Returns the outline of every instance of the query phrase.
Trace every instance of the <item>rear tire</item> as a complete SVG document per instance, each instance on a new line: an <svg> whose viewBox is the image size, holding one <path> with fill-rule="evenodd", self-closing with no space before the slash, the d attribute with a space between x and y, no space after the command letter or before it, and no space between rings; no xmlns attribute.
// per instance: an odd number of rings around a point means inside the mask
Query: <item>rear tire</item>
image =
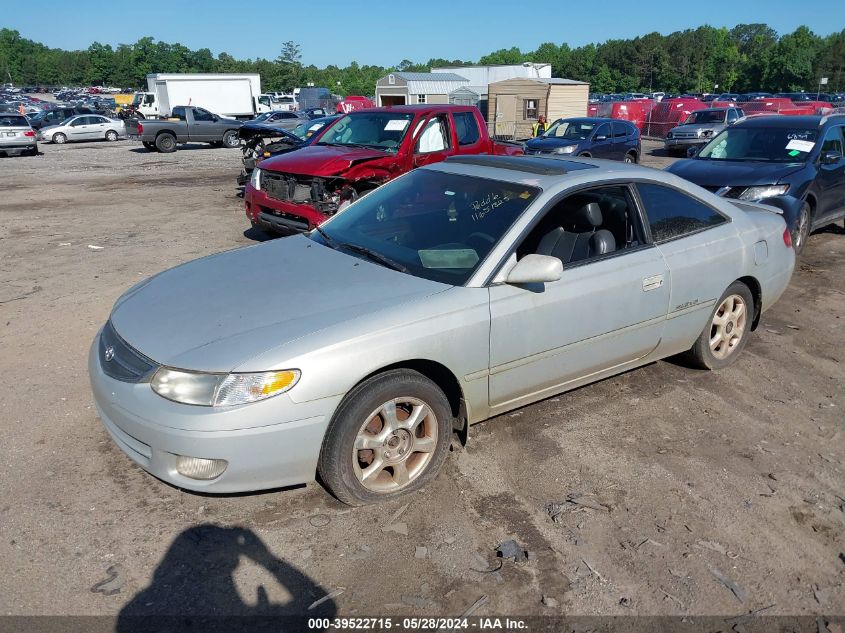
<svg viewBox="0 0 845 633"><path fill-rule="evenodd" d="M223 136L222 141L223 146L230 149L240 147L240 140L238 136L238 132L234 130L227 130Z"/></svg>
<svg viewBox="0 0 845 633"><path fill-rule="evenodd" d="M63 144L67 142L67 138L65 134L61 133L55 133L52 137L51 141L55 144Z"/></svg>
<svg viewBox="0 0 845 633"><path fill-rule="evenodd" d="M698 339L687 353L689 360L697 367L710 370L721 369L730 365L735 361L746 344L753 324L756 308L751 291L744 283L738 281L731 284L718 301Z"/></svg>
<svg viewBox="0 0 845 633"><path fill-rule="evenodd" d="M625 163L634 164L636 164L638 161L636 152L631 151L626 154L624 160Z"/></svg>
<svg viewBox="0 0 845 633"><path fill-rule="evenodd" d="M420 489L436 477L447 456L452 434L452 413L450 405L442 390L429 379L412 370L398 369L374 376L355 387L343 400L335 413L324 438L318 463L318 471L323 482L339 500L349 505L360 505L389 500Z"/></svg>
<svg viewBox="0 0 845 633"><path fill-rule="evenodd" d="M158 150L163 153L171 153L177 151L176 137L169 133L162 133L155 139L155 145Z"/></svg>

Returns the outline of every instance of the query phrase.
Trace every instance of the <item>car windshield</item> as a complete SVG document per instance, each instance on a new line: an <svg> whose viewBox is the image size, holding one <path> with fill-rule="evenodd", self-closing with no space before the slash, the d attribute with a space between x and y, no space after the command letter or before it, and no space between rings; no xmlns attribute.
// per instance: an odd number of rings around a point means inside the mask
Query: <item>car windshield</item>
<svg viewBox="0 0 845 633"><path fill-rule="evenodd" d="M777 127L735 127L724 130L705 146L698 155L701 159L718 160L772 162L803 162L814 148L817 138L817 129Z"/></svg>
<svg viewBox="0 0 845 633"><path fill-rule="evenodd" d="M724 122L726 117L726 111L718 110L708 111L699 111L691 113L684 123L687 124L695 124L718 123Z"/></svg>
<svg viewBox="0 0 845 633"><path fill-rule="evenodd" d="M321 227L326 237L314 231L310 238L339 250L364 257L415 276L452 285L462 285L467 281L493 247L540 192L536 187L423 169L414 171L375 190L336 215Z"/></svg>
<svg viewBox="0 0 845 633"><path fill-rule="evenodd" d="M25 117L20 115L2 115L0 118L0 127L29 127L29 123Z"/></svg>
<svg viewBox="0 0 845 633"><path fill-rule="evenodd" d="M254 121L257 122L263 122L267 120L271 115L276 114L273 112L265 112L255 117Z"/></svg>
<svg viewBox="0 0 845 633"><path fill-rule="evenodd" d="M555 122L543 136L549 138L560 138L572 140L586 140L590 135L595 126L593 122L559 120Z"/></svg>
<svg viewBox="0 0 845 633"><path fill-rule="evenodd" d="M332 120L320 119L315 120L308 120L295 127L291 132L295 135L304 140L313 136L328 124Z"/></svg>
<svg viewBox="0 0 845 633"><path fill-rule="evenodd" d="M409 114L386 112L366 112L349 114L340 120L320 138L316 145L334 145L358 147L368 147L388 151L396 151L400 145L409 128L414 115Z"/></svg>

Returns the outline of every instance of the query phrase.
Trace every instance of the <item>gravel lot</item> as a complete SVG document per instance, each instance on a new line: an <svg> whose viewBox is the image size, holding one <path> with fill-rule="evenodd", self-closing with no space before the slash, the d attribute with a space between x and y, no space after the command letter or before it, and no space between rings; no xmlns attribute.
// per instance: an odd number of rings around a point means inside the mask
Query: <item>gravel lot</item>
<svg viewBox="0 0 845 633"><path fill-rule="evenodd" d="M0 207L0 444L0 615L110 615L138 613L302 614L318 598L333 595L307 614L458 616L484 595L489 599L475 614L738 615L761 609L768 615L845 614L845 443L843 439L845 400L845 232L840 225L815 234L785 296L764 318L737 364L719 373L698 372L671 362L659 362L474 426L466 449L453 453L433 486L400 502L351 510L337 502L319 486L215 498L181 491L148 476L113 445L94 413L86 370L87 348L116 298L135 281L186 260L254 243L235 184L240 152L194 145L169 155L146 152L137 142L42 145L41 157L0 158L4 184ZM495 545L513 537L532 554L527 562L496 561ZM545 507L575 494L587 495L552 521ZM646 165L663 166L672 160L652 153L657 144L647 143ZM273 284L270 271L257 285Z"/></svg>

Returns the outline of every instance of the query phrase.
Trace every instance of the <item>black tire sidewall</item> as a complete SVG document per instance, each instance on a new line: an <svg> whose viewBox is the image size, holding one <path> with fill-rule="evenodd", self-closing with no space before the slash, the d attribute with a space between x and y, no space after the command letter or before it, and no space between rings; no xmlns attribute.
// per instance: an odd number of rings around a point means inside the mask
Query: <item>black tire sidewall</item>
<svg viewBox="0 0 845 633"><path fill-rule="evenodd" d="M236 132L230 130L225 133L223 137L222 142L223 146L230 149L238 147L240 144ZM227 139L233 139L234 142L232 143L227 142Z"/></svg>
<svg viewBox="0 0 845 633"><path fill-rule="evenodd" d="M176 142L174 137L170 134L161 134L156 138L155 145L159 151L164 153L168 153L172 152L176 150Z"/></svg>
<svg viewBox="0 0 845 633"><path fill-rule="evenodd" d="M452 434L452 412L448 401L442 390L434 383L418 372L403 369L385 372L363 382L350 391L337 409L324 438L319 460L318 470L322 480L339 500L350 505L360 505L387 500L410 493L423 487L436 476L447 456ZM351 458L355 439L361 426L369 414L383 403L397 397L413 397L425 402L436 415L438 426L438 441L433 455L425 471L406 487L398 491L387 493L376 493L365 488L357 479Z"/></svg>
<svg viewBox="0 0 845 633"><path fill-rule="evenodd" d="M793 245L796 257L800 256L805 249L811 232L812 216L812 212L809 203L804 202L796 220L795 231L792 235ZM807 228L806 232L803 236L799 236L799 228L801 224L801 218L806 213L807 219ZM798 244L796 244L796 240L797 236L802 238Z"/></svg>
<svg viewBox="0 0 845 633"><path fill-rule="evenodd" d="M708 320L702 332L691 351L693 358L698 366L706 369L715 370L721 369L733 364L742 352L748 341L757 308L750 290L744 283L737 281L732 283L718 300L709 315ZM709 345L711 328L714 316L721 305L729 295L738 295L742 297L746 304L747 313L745 330L739 343L728 357L721 359L715 357Z"/></svg>

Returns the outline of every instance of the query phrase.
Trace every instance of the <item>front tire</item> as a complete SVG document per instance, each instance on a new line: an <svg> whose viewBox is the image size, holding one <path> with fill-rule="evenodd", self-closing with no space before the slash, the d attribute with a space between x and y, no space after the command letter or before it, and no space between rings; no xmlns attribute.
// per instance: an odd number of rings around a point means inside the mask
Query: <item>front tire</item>
<svg viewBox="0 0 845 633"><path fill-rule="evenodd" d="M222 142L223 146L230 149L239 147L240 141L238 136L238 132L233 130L229 130L223 135Z"/></svg>
<svg viewBox="0 0 845 633"><path fill-rule="evenodd" d="M340 501L353 506L389 500L419 489L435 478L447 457L452 431L452 411L446 396L438 386L418 372L401 369L389 371L366 380L348 394L335 413L324 438L318 464L318 471L323 482Z"/></svg>
<svg viewBox="0 0 845 633"><path fill-rule="evenodd" d="M155 139L155 145L158 150L163 153L170 153L175 152L177 148L176 139L172 134L166 133L162 133Z"/></svg>
<svg viewBox="0 0 845 633"><path fill-rule="evenodd" d="M119 136L117 132L113 130L108 130L105 135L105 139L110 142L114 142L118 140Z"/></svg>
<svg viewBox="0 0 845 633"><path fill-rule="evenodd" d="M632 151L633 152L629 152L625 155L624 162L630 164L635 164L638 162L637 159L637 155L636 153Z"/></svg>
<svg viewBox="0 0 845 633"><path fill-rule="evenodd" d="M803 204L794 228L791 232L791 237L796 257L800 256L805 247L809 237L812 219L810 204L806 200Z"/></svg>
<svg viewBox="0 0 845 633"><path fill-rule="evenodd" d="M710 370L721 369L730 365L735 361L746 344L750 333L755 313L754 301L748 286L738 281L730 285L718 301L705 327L695 343L688 353L689 358L697 367Z"/></svg>
<svg viewBox="0 0 845 633"><path fill-rule="evenodd" d="M63 144L67 142L67 138L65 134L61 133L55 133L52 137L51 141L55 144Z"/></svg>

